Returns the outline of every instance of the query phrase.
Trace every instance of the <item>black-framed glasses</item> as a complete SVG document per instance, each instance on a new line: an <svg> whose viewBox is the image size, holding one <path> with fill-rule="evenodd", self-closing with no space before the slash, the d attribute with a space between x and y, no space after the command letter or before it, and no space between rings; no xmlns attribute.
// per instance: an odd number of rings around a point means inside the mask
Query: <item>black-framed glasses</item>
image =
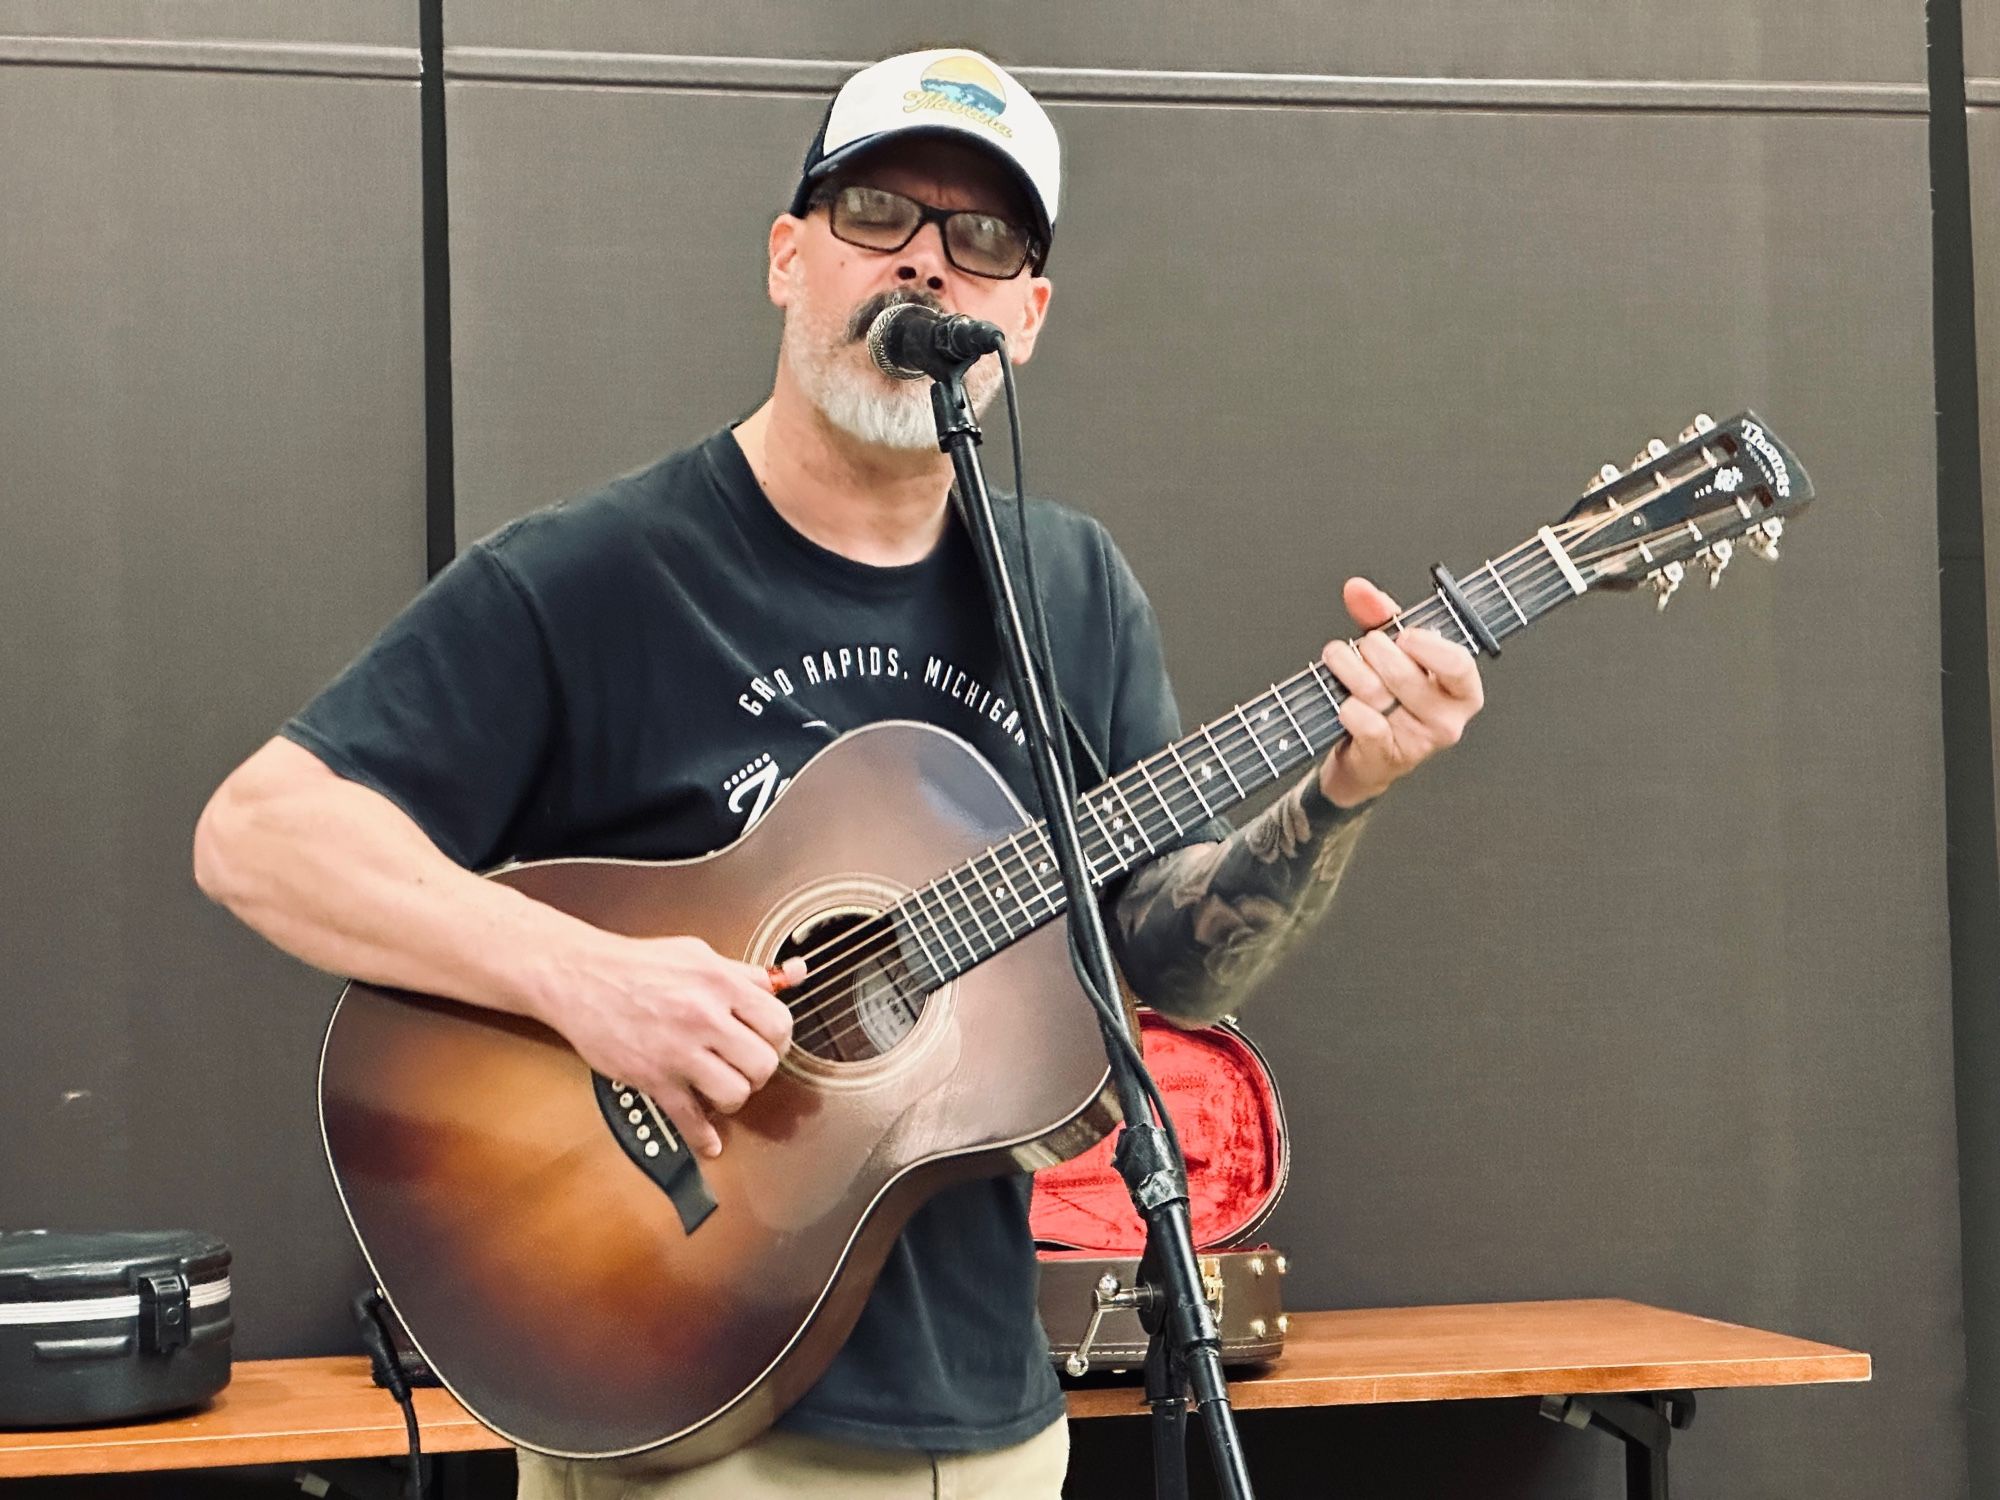
<svg viewBox="0 0 2000 1500"><path fill-rule="evenodd" d="M950 210L936 207L886 189L856 184L819 189L810 201L828 205L831 231L841 241L873 251L894 252L906 246L926 224L938 223L946 256L952 265L965 273L991 279L1011 279L1037 258L1039 248L1033 235L1025 228L1003 217L975 210Z"/></svg>

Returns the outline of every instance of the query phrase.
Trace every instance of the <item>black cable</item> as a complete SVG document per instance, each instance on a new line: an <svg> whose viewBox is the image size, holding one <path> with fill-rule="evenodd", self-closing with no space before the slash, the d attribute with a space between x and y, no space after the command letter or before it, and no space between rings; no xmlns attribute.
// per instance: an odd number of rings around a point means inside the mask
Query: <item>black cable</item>
<svg viewBox="0 0 2000 1500"><path fill-rule="evenodd" d="M411 1389L396 1355L385 1315L386 1299L378 1287L370 1286L355 1297L351 1308L362 1340L370 1355L377 1382L387 1388L402 1409L407 1431L409 1464L405 1479L406 1500L424 1500L421 1442Z"/></svg>
<svg viewBox="0 0 2000 1500"><path fill-rule="evenodd" d="M1078 799L1073 763L1069 752L1067 715L1055 676L1054 653L1033 558L1026 513L1022 433L1013 368L1003 348L999 356L1008 418L1016 515L1022 558L1023 580L1029 602L1028 625L1033 637L1029 668L1040 672L1045 699L1052 705L1058 721L1052 739L1058 782L1055 795L1072 808ZM1068 926L1068 944L1072 967L1106 1030L1127 1056L1161 1126L1172 1161L1185 1176L1185 1159L1171 1114L1143 1058L1139 1038L1127 1032L1123 1010L1100 991L1072 921ZM1043 788L1045 822L1057 804Z"/></svg>

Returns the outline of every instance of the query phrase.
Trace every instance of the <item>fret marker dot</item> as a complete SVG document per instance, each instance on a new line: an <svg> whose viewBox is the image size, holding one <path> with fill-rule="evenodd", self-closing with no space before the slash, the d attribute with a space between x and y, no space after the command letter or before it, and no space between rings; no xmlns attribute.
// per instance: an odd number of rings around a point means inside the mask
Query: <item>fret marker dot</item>
<svg viewBox="0 0 2000 1500"><path fill-rule="evenodd" d="M1124 848L1129 852L1135 848L1135 840L1128 834L1123 841Z"/></svg>
<svg viewBox="0 0 2000 1500"><path fill-rule="evenodd" d="M1212 764L1204 764L1202 768L1202 774L1204 779L1212 779L1214 772L1214 768Z"/></svg>
<svg viewBox="0 0 2000 1500"><path fill-rule="evenodd" d="M1280 750L1288 748L1289 744L1289 737L1281 737L1277 743Z"/></svg>

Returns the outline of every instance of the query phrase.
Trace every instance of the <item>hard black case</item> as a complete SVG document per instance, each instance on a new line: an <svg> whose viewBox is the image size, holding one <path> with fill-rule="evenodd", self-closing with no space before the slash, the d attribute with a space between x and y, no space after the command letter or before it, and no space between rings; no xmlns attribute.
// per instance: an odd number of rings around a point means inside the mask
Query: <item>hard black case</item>
<svg viewBox="0 0 2000 1500"><path fill-rule="evenodd" d="M71 1233L0 1230L0 1428L102 1425L199 1406L228 1384L231 1364L230 1250L214 1237L183 1231Z"/></svg>

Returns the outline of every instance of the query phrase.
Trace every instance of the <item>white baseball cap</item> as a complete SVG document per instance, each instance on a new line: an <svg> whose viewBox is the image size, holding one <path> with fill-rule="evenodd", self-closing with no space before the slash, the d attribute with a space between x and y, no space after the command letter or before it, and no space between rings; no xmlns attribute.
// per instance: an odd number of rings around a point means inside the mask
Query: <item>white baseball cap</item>
<svg viewBox="0 0 2000 1500"><path fill-rule="evenodd" d="M1033 264L1038 272L1045 258L1058 208L1061 172L1059 143L1051 120L1024 87L993 60L968 49L942 49L901 54L876 63L852 75L834 96L819 132L809 148L789 211L803 216L815 185L862 153L894 136L943 135L965 138L988 149L1010 167L1026 189L1039 245Z"/></svg>

